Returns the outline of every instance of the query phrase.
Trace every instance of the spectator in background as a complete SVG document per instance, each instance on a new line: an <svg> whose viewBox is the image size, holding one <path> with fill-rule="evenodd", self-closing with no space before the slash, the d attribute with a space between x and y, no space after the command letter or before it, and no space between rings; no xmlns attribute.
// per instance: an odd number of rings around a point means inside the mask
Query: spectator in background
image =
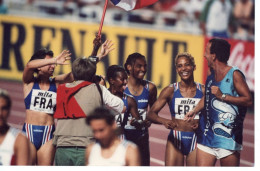
<svg viewBox="0 0 260 171"><path fill-rule="evenodd" d="M235 18L236 22L236 34L234 34L234 37L235 39L248 40L250 32L252 32L252 27L254 27L254 22L251 14L252 14L254 7L253 9L253 4L252 0L237 0L234 5L233 14Z"/></svg>
<svg viewBox="0 0 260 171"><path fill-rule="evenodd" d="M172 9L177 15L177 21L176 26L180 28L182 30L186 28L193 28L193 29L196 33L195 29L200 30L199 27L199 22L198 20L201 12L205 3L205 0L181 0L177 2L177 3Z"/></svg>
<svg viewBox="0 0 260 171"><path fill-rule="evenodd" d="M232 5L230 1L231 0L209 0L205 5L203 9L202 13L200 17L201 24L201 28L204 35L216 37L229 38L229 24L232 11Z"/></svg>
<svg viewBox="0 0 260 171"><path fill-rule="evenodd" d="M178 1L179 0L161 0L159 1L152 6L154 6L154 10L162 12L167 11L171 11L174 6L175 6Z"/></svg>
<svg viewBox="0 0 260 171"><path fill-rule="evenodd" d="M31 165L30 149L29 145L29 141L24 134L22 134L20 130L14 128L9 126L7 123L8 118L10 115L11 108L12 102L10 97L6 91L1 89L0 90L0 166L3 165L7 166L10 165Z"/></svg>
<svg viewBox="0 0 260 171"><path fill-rule="evenodd" d="M7 14L8 12L8 8L4 2L3 0L0 0L0 14Z"/></svg>

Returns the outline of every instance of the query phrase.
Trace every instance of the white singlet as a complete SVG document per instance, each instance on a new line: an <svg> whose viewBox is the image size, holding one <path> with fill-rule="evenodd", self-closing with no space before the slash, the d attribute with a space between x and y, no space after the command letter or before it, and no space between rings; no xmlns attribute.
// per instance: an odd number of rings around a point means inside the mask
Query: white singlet
<svg viewBox="0 0 260 171"><path fill-rule="evenodd" d="M120 144L118 146L115 151L110 158L106 158L102 157L101 151L101 147L99 143L94 144L90 153L89 160L89 166L125 166L126 164L125 160L126 158L126 153L128 146L137 146L131 142L124 140L122 140Z"/></svg>
<svg viewBox="0 0 260 171"><path fill-rule="evenodd" d="M12 160L14 157L14 146L17 136L20 132L19 130L14 128L10 127L2 143L1 145L0 143L0 165L14 165L15 163L14 164Z"/></svg>

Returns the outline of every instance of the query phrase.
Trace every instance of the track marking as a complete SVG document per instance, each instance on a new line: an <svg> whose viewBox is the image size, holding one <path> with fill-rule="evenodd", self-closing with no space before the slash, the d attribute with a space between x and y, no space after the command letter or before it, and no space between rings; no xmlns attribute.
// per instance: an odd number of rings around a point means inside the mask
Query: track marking
<svg viewBox="0 0 260 171"><path fill-rule="evenodd" d="M159 160L151 157L150 160L151 162L164 166L165 165L164 161Z"/></svg>

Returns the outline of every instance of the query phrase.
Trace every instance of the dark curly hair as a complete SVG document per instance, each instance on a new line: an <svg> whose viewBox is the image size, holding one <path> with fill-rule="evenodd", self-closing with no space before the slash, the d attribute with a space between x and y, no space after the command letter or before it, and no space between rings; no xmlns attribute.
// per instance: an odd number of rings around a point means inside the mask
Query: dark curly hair
<svg viewBox="0 0 260 171"><path fill-rule="evenodd" d="M216 57L220 62L227 63L227 62L229 59L230 54L230 50L231 46L226 40L217 38L214 38L208 41L211 43L210 52L212 54L216 54Z"/></svg>
<svg viewBox="0 0 260 171"><path fill-rule="evenodd" d="M111 109L109 109L106 107L99 107L95 109L87 116L86 121L87 124L90 125L90 122L93 120L97 120L104 119L108 125L113 125L113 124L115 121L115 115L117 115L117 113Z"/></svg>

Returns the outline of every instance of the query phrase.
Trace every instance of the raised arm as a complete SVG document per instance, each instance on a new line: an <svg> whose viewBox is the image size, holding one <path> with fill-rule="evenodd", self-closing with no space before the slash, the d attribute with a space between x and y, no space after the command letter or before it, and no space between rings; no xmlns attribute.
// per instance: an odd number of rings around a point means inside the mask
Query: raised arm
<svg viewBox="0 0 260 171"><path fill-rule="evenodd" d="M102 44L101 49L100 53L96 56L100 59L98 60L101 60L110 52L115 49L113 46L114 45L111 40L107 40Z"/></svg>
<svg viewBox="0 0 260 171"><path fill-rule="evenodd" d="M47 65L57 65L57 64L61 65L65 65L68 63L65 63L66 61L71 59L70 56L71 55L68 50L63 50L57 57L46 59L36 59L29 62L27 64L25 67L23 74L23 82L27 84L28 84L33 81L34 75L35 70L41 67L43 67Z"/></svg>
<svg viewBox="0 0 260 171"><path fill-rule="evenodd" d="M96 56L99 48L100 48L101 44L102 44L101 41L101 37L97 35L96 36L96 37L93 41L93 49L91 55L92 56Z"/></svg>
<svg viewBox="0 0 260 171"><path fill-rule="evenodd" d="M159 116L158 114L160 110L164 107L167 102L171 102L170 101L173 95L174 88L172 87L167 87L163 89L155 103L154 103L152 107L149 111L147 117L147 119L155 123L162 124L168 129L173 129L176 125L173 121Z"/></svg>

